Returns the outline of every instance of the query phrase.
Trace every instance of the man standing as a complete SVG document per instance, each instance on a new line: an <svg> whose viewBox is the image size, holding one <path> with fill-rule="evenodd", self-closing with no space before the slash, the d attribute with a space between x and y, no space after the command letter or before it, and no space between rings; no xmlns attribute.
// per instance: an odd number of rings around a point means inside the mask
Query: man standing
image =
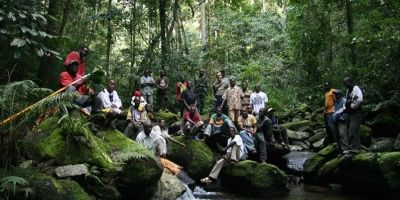
<svg viewBox="0 0 400 200"><path fill-rule="evenodd" d="M198 98L197 94L193 91L191 82L187 82L187 89L184 91L183 92L181 97L184 104L184 114L186 110L187 111L188 111L190 106L194 106L196 109L197 104L197 100Z"/></svg>
<svg viewBox="0 0 400 200"><path fill-rule="evenodd" d="M153 105L153 87L155 86L155 82L153 78L149 69L146 69L145 72L144 76L141 77L140 81L140 85L142 94L144 97L147 103L149 103Z"/></svg>
<svg viewBox="0 0 400 200"><path fill-rule="evenodd" d="M114 80L109 80L107 89L105 89L98 94L100 95L98 95L100 99L102 104L101 109L103 109L107 111L107 113L117 114L121 114L119 113L123 112L119 109L123 106L122 105L121 101L115 89L116 88L116 84Z"/></svg>
<svg viewBox="0 0 400 200"><path fill-rule="evenodd" d="M255 87L255 92L251 94L250 99L250 103L252 106L253 113L254 115L258 115L261 108L265 108L265 104L268 103L268 99L267 95L263 92L260 91L260 86L258 83Z"/></svg>
<svg viewBox="0 0 400 200"><path fill-rule="evenodd" d="M166 105L168 98L168 94L167 96L168 90L168 86L169 84L168 79L165 75L165 74L164 70L160 70L160 76L157 80L156 82L157 88L157 99L159 103L159 106L160 110L166 110Z"/></svg>
<svg viewBox="0 0 400 200"><path fill-rule="evenodd" d="M350 151L345 151L344 154L350 153L350 155L359 151L361 147L359 130L361 122L361 105L363 101L363 95L361 90L358 86L354 84L353 80L348 77L343 80L344 85L347 89L346 93L345 114L346 112L348 117L347 126L347 133L348 139L347 141L349 145Z"/></svg>
<svg viewBox="0 0 400 200"><path fill-rule="evenodd" d="M267 160L267 145L268 141L271 141L272 133L272 123L270 119L266 116L267 112L265 108L261 108L259 111L259 115L257 116L256 117L257 125L256 140L258 144L259 154L259 158L261 163L265 163Z"/></svg>
<svg viewBox="0 0 400 200"><path fill-rule="evenodd" d="M184 78L182 75L180 78L181 81L176 83L176 98L178 105L178 106L180 109L180 116L182 117L184 113L185 106L182 99L182 94L187 88L188 83Z"/></svg>
<svg viewBox="0 0 400 200"><path fill-rule="evenodd" d="M152 130L152 126L153 127L151 122L146 120L143 124L143 131L140 132L136 138L136 141L143 144L147 149L154 151L155 154L161 157L166 157L167 149L166 142L164 138L158 134L153 131Z"/></svg>
<svg viewBox="0 0 400 200"><path fill-rule="evenodd" d="M234 78L230 78L230 87L226 89L222 97L223 100L221 104L221 109L224 105L225 101L227 102L228 110L229 110L228 114L232 121L236 123L237 123L238 117L239 117L239 113L241 106L241 99L243 96L242 90L237 86Z"/></svg>
<svg viewBox="0 0 400 200"><path fill-rule="evenodd" d="M252 90L248 90L248 82L246 79L244 82L243 80L242 86L242 90L244 97L242 99L242 108L251 108L250 105L250 97L253 92ZM249 113L252 113L250 110Z"/></svg>
<svg viewBox="0 0 400 200"><path fill-rule="evenodd" d="M222 97L224 94L225 90L229 87L229 83L224 81L223 78L222 73L220 72L218 72L216 76L218 80L213 83L213 90L215 98L214 104L212 110L212 112L216 112L216 108L221 106L222 102Z"/></svg>
<svg viewBox="0 0 400 200"><path fill-rule="evenodd" d="M334 125L332 116L335 111L335 106L334 108L335 102L335 97L334 93L335 89L333 89L331 82L327 82L324 84L325 94L324 114L324 121L327 135L324 141L324 146L326 146L336 141L336 138L334 130Z"/></svg>
<svg viewBox="0 0 400 200"><path fill-rule="evenodd" d="M204 70L200 70L199 75L195 81L195 92L197 93L198 97L198 101L200 114L204 113L203 112L204 107L205 97L207 93L208 86L208 82L205 76L204 75Z"/></svg>
<svg viewBox="0 0 400 200"><path fill-rule="evenodd" d="M79 52L75 51L70 52L67 56L64 62L64 65L67 66L73 60L75 60L76 61L78 65L78 69L76 74L83 76L85 75L85 57L89 54L89 50L88 47L81 47L79 50Z"/></svg>

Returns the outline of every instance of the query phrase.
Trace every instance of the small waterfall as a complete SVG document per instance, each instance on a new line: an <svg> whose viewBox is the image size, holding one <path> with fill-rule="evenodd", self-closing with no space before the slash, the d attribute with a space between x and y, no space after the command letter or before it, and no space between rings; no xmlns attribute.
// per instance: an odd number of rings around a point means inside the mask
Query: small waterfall
<svg viewBox="0 0 400 200"><path fill-rule="evenodd" d="M293 151L283 157L287 159L287 168L292 171L297 172L303 172L304 164L306 160L316 154L312 152L305 152Z"/></svg>

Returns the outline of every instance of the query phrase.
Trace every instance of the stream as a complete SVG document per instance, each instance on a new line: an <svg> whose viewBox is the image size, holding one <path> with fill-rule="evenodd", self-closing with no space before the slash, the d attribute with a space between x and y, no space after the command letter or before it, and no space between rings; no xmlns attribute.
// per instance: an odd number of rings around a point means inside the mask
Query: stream
<svg viewBox="0 0 400 200"><path fill-rule="evenodd" d="M272 197L267 199L276 200L280 199L285 200L365 200L373 198L365 195L344 193L341 189L341 186L336 184L330 184L327 186L321 186L304 183L302 181L301 173L303 169L304 162L315 153L309 152L298 152L294 151L286 155L289 181L288 187L290 190L284 197ZM184 180L183 183L187 188L187 192L182 195L178 200L189 200L196 199L203 200L208 199L229 200L252 199L256 200L266 198L258 198L242 196L237 194L234 194L220 187L204 188L201 186L197 185L190 189Z"/></svg>

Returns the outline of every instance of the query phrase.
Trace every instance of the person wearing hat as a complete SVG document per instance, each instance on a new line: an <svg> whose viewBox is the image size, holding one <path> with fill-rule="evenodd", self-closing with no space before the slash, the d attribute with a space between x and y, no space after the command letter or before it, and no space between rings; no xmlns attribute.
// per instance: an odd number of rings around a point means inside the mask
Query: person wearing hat
<svg viewBox="0 0 400 200"><path fill-rule="evenodd" d="M244 97L244 96L240 87L236 86L236 82L234 78L230 78L229 80L230 86L225 91L222 97L222 102L220 107L223 108L225 102L227 102L228 112L228 114L231 119L234 123L237 123L238 121L239 116L239 112L241 108L241 98Z"/></svg>
<svg viewBox="0 0 400 200"><path fill-rule="evenodd" d="M78 65L77 74L81 76L84 76L85 74L85 58L89 53L89 48L87 47L82 47L78 50L80 51L72 51L69 53L64 61L64 65L67 66L72 62L70 61L76 61Z"/></svg>
<svg viewBox="0 0 400 200"><path fill-rule="evenodd" d="M83 79L71 85L70 84L77 80L81 79L83 77L79 74L77 74L79 62L76 60L70 60L66 67L66 71L62 72L59 77L59 83L61 87L68 86L65 91L67 93L72 93L76 92L79 96L73 100L73 103L83 108L81 110L84 114L90 115L92 109L97 111L100 107L100 100L94 95L94 91L90 88L86 87Z"/></svg>
<svg viewBox="0 0 400 200"><path fill-rule="evenodd" d="M347 115L344 111L344 107L346 100L343 96L342 92L340 90L336 90L334 91L335 99L335 111L332 117L333 117L333 121L335 126L335 133L337 138L337 142L342 154L343 154L347 153L350 149L347 138L346 131L347 119Z"/></svg>
<svg viewBox="0 0 400 200"><path fill-rule="evenodd" d="M282 145L287 148L289 144L289 141L287 132L286 128L278 124L278 118L275 116L274 111L276 111L272 108L269 108L267 111L267 115L268 117L271 121L273 129L272 130L274 141ZM272 138L268 138L269 141L267 142L271 142Z"/></svg>

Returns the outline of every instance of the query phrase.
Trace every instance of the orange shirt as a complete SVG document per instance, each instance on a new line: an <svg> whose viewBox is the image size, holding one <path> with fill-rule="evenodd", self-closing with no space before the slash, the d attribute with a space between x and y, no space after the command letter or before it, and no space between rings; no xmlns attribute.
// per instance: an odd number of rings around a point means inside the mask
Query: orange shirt
<svg viewBox="0 0 400 200"><path fill-rule="evenodd" d="M334 107L335 101L335 97L334 93L335 89L330 89L329 91L325 93L325 102L324 113L334 113L335 108Z"/></svg>

